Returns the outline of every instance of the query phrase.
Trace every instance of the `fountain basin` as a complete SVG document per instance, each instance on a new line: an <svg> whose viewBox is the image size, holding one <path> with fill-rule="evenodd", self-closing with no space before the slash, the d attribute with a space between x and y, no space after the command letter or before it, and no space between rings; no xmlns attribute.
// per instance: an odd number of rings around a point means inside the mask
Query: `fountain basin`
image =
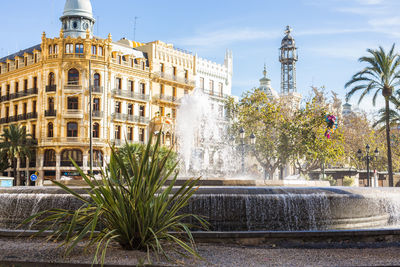
<svg viewBox="0 0 400 267"><path fill-rule="evenodd" d="M221 187L201 187L191 199L186 211L204 216L210 223L210 230L215 231L298 231L352 229L372 229L398 226L400 215L400 188L358 188L336 187L295 188L277 187ZM62 189L54 187L28 187L26 188L8 188L0 189L0 229L14 229L26 218L39 211L51 208L76 209L83 203L66 193ZM74 188L79 192L84 193L85 188Z"/></svg>

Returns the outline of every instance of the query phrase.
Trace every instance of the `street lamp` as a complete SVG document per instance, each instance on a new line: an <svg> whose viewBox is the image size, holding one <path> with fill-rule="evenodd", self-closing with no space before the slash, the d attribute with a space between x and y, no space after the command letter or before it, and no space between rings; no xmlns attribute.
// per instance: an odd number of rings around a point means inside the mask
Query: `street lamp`
<svg viewBox="0 0 400 267"><path fill-rule="evenodd" d="M242 165L241 163L242 170L242 174L244 174L245 170L245 141L244 143L245 137L245 131L243 127L240 127L239 131L239 135L241 140L241 147ZM249 137L250 137L250 143L252 146L255 145L256 139L256 135L255 137L254 133L251 133Z"/></svg>
<svg viewBox="0 0 400 267"><path fill-rule="evenodd" d="M367 144L365 148L366 149L366 153L365 157L363 157L363 153L361 149L359 149L357 153L357 157L359 160L360 161L366 161L367 169L367 187L371 186L372 182L370 180L370 171L369 167L370 161L373 161L378 159L379 153L378 149L376 148L374 152L374 155L370 155L370 146Z"/></svg>

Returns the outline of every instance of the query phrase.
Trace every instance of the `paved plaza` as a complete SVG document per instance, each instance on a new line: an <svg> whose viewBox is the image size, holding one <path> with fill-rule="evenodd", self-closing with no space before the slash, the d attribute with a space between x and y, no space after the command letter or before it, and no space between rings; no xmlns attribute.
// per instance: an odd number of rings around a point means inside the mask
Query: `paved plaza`
<svg viewBox="0 0 400 267"><path fill-rule="evenodd" d="M400 243L378 243L368 244L358 243L345 245L335 244L326 245L318 244L309 245L305 247L274 247L274 245L262 246L242 246L229 244L225 245L207 244L199 244L197 248L206 261L195 261L191 259L181 259L176 266L396 266L400 265ZM33 262L40 266L45 262L53 263L58 265L62 263L73 264L90 264L93 257L89 254L84 254L80 249L74 250L71 256L67 258L62 257L63 249L57 248L58 243L45 243L37 239L18 239L0 238L0 266L6 262ZM113 247L109 251L106 263L111 266L119 265L124 266L135 265L144 261L147 257L146 252L134 251L123 251ZM152 254L153 264L157 266L172 266L174 265L163 260L157 260Z"/></svg>

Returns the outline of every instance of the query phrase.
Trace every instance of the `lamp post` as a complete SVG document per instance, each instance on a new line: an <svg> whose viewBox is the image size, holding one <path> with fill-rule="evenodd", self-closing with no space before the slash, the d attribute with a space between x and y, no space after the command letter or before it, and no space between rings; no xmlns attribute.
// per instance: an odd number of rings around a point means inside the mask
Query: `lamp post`
<svg viewBox="0 0 400 267"><path fill-rule="evenodd" d="M369 166L371 161L377 160L379 153L378 149L376 148L374 152L374 155L370 155L370 146L367 144L365 148L366 150L366 154L364 157L361 149L359 149L357 153L357 157L359 160L360 161L366 161L367 169L367 187L370 187L372 183L370 180L370 171Z"/></svg>
<svg viewBox="0 0 400 267"><path fill-rule="evenodd" d="M93 123L92 104L92 92L91 65L91 60L89 60L89 124L90 122L89 130L90 134L89 132L90 139L89 137L89 145L90 163L89 161L90 167L89 165L90 173L91 178L93 175Z"/></svg>
<svg viewBox="0 0 400 267"><path fill-rule="evenodd" d="M243 127L240 127L239 131L239 135L241 140L241 161L242 159L241 166L242 174L244 174L245 170L245 135L245 131ZM256 141L256 135L255 137L254 133L251 133L249 137L250 137L250 144L253 145L254 145Z"/></svg>

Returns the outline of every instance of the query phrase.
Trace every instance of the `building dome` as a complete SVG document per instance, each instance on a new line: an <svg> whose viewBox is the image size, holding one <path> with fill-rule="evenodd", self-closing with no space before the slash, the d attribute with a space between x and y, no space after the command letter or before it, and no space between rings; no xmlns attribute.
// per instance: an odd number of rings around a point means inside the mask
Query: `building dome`
<svg viewBox="0 0 400 267"><path fill-rule="evenodd" d="M92 11L92 6L90 0L66 0L63 15L60 19L62 23L62 27L65 37L79 38L77 37L85 38L88 31L91 39L93 35L93 28L95 21Z"/></svg>
<svg viewBox="0 0 400 267"><path fill-rule="evenodd" d="M89 19L94 20L93 16L92 7L90 0L67 0L65 4L63 15L61 18L66 17L76 16L77 17L84 17Z"/></svg>
<svg viewBox="0 0 400 267"><path fill-rule="evenodd" d="M279 98L279 96L277 92L273 89L271 85L271 81L267 76L266 66L264 65L263 77L260 80L260 85L259 89L265 92L270 99L275 99Z"/></svg>
<svg viewBox="0 0 400 267"><path fill-rule="evenodd" d="M289 25L288 27L287 25L286 29L285 33L286 33L285 37L282 39L281 46L284 47L295 47L295 41L294 39L290 34L292 30Z"/></svg>

